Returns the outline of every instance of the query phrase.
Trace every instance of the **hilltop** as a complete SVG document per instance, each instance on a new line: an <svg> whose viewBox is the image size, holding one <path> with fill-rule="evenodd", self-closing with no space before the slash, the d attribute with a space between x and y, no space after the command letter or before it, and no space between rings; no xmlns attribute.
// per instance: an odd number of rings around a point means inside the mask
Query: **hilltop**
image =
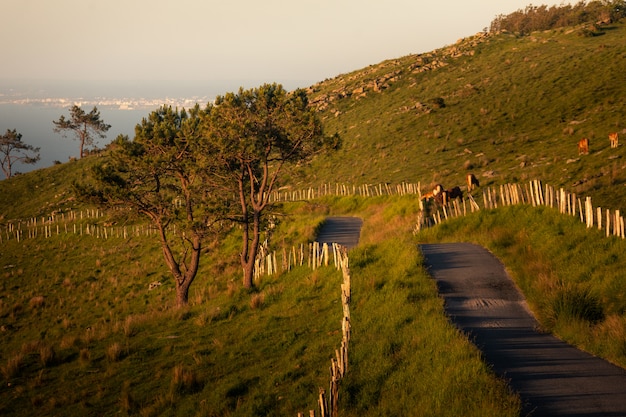
<svg viewBox="0 0 626 417"><path fill-rule="evenodd" d="M578 193L592 196L600 204L619 208L626 195L626 176L623 146L609 150L608 134L615 131L626 137L626 83L621 82L626 71L626 28L622 22L603 26L593 37L586 25L532 33L525 36L505 32L477 34L435 51L393 59L316 84L309 89L312 102L320 111L328 132L339 132L344 142L343 150L329 157L316 161L299 184L327 182L363 183L398 182L421 182L424 188L436 182L448 186L461 185L467 172L475 173L485 185L539 179ZM583 137L590 138L590 155L578 156L577 143Z"/></svg>

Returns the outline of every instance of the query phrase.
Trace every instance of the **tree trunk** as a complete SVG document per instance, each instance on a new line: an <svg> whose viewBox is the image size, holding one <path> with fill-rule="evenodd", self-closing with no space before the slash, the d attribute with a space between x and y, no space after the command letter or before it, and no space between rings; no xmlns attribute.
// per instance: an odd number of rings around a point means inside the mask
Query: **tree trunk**
<svg viewBox="0 0 626 417"><path fill-rule="evenodd" d="M180 282L176 279L176 303L177 307L181 307L188 304L188 298L189 288L191 284L192 280L184 280Z"/></svg>
<svg viewBox="0 0 626 417"><path fill-rule="evenodd" d="M247 238L244 244L248 246L244 252L248 255L244 258L243 255L241 261L244 275L243 278L243 284L244 288L251 288L255 285L253 281L254 275L254 269L260 238L260 221L261 217L259 211L255 210L253 216L253 221L252 228L253 228L251 241ZM251 225L247 224L243 227L246 229L245 235L248 235L247 231L250 226Z"/></svg>
<svg viewBox="0 0 626 417"><path fill-rule="evenodd" d="M165 228L159 223L159 228L163 254L167 265L173 275L176 286L176 303L177 307L188 305L188 297L189 289L198 271L201 252L202 247L201 242L201 238L198 234L194 234L192 238L192 250L190 262L184 266L185 273L182 272L179 264L174 257L166 237Z"/></svg>

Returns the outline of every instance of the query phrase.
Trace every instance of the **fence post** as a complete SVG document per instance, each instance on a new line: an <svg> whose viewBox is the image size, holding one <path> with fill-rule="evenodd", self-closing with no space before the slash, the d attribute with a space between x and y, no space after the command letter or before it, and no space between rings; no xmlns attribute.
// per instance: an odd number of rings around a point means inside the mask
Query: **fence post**
<svg viewBox="0 0 626 417"><path fill-rule="evenodd" d="M326 399L326 393L324 389L320 388L319 391L319 401L320 413L321 417L328 417L328 411Z"/></svg>

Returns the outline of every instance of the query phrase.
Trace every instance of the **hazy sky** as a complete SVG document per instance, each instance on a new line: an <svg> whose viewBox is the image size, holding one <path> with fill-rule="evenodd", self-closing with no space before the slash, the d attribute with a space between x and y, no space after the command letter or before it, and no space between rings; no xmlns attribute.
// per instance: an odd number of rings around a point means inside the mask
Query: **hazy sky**
<svg viewBox="0 0 626 417"><path fill-rule="evenodd" d="M388 59L425 52L454 43L457 39L475 34L488 26L496 15L507 14L531 4L531 0L384 0L49 0L0 0L0 47L2 59L0 78L83 80L245 80L249 79L305 86ZM534 2L551 5L564 2Z"/></svg>

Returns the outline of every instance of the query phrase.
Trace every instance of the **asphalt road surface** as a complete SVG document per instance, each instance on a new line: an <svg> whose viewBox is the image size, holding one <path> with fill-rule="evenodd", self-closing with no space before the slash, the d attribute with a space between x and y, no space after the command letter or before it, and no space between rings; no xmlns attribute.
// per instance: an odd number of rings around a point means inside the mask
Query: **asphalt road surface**
<svg viewBox="0 0 626 417"><path fill-rule="evenodd" d="M328 217L320 229L317 236L316 241L320 243L337 243L344 246L348 249L355 247L358 243L360 235L360 231L363 223L363 219L356 217Z"/></svg>
<svg viewBox="0 0 626 417"><path fill-rule="evenodd" d="M430 273L437 283L445 304L446 311L453 323L463 330L483 353L486 361L492 366L495 373L505 378L513 389L519 393L524 402L524 416L568 416L572 417L613 416L626 416L626 370L570 346L552 335L539 332L537 322L529 310L523 296L506 272L501 262L487 250L479 246L466 243L426 244L420 246Z"/></svg>

